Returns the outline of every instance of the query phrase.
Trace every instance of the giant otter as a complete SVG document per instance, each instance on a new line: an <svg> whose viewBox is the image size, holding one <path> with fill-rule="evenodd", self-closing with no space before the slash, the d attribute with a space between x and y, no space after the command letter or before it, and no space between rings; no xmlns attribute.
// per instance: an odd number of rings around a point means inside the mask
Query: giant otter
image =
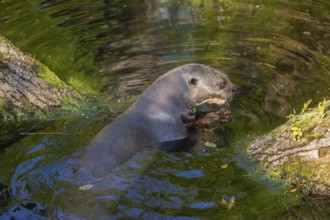
<svg viewBox="0 0 330 220"><path fill-rule="evenodd" d="M137 101L110 124L104 127L88 145L81 159L79 166L79 170L90 170L94 176L99 176L104 174L126 161L139 151L147 147L155 146L161 143L184 139L188 137L188 132L187 128L192 125L195 119L195 107L203 103L210 103L223 104L232 96L235 91L235 87L225 74L208 66L200 64L187 64L176 68L168 72L159 78L144 91Z"/></svg>

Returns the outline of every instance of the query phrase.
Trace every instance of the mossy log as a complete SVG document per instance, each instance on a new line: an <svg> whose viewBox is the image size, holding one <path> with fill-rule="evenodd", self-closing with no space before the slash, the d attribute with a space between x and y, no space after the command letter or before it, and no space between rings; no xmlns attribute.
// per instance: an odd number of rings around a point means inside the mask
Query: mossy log
<svg viewBox="0 0 330 220"><path fill-rule="evenodd" d="M273 174L280 177L305 192L314 196L320 196L329 198L330 194L330 120L329 103L324 101L316 108L304 110L299 114L291 115L288 121L271 132L255 140L248 148L248 152L254 160L258 161Z"/></svg>
<svg viewBox="0 0 330 220"><path fill-rule="evenodd" d="M4 37L0 35L0 119L5 120L9 118L15 118L34 115L39 112L46 113L58 109L66 104L71 104L80 99L79 94L63 82L48 68L28 55L23 53Z"/></svg>

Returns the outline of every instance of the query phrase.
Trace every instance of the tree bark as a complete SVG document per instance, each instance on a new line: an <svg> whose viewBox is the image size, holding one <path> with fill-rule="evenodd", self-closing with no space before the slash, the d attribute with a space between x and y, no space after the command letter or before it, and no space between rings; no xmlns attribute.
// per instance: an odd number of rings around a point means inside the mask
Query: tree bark
<svg viewBox="0 0 330 220"><path fill-rule="evenodd" d="M313 195L330 197L330 124L329 103L321 102L318 108L310 109L300 114L292 115L289 121L267 134L254 141L248 148L249 155L256 161L260 162L266 169L270 170L272 174L275 174L299 188L303 191Z"/></svg>
<svg viewBox="0 0 330 220"><path fill-rule="evenodd" d="M14 118L34 115L38 112L46 113L58 109L64 105L74 103L74 100L79 100L79 94L63 82L51 71L45 66L28 55L23 53L4 37L0 35L0 119L5 120L9 118Z"/></svg>

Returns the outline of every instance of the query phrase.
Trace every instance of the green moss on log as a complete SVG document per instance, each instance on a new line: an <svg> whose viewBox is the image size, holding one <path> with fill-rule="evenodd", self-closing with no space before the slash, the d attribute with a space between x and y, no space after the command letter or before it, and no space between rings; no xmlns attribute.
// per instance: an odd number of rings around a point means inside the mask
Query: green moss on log
<svg viewBox="0 0 330 220"><path fill-rule="evenodd" d="M309 193L328 197L330 194L330 112L329 110L330 102L319 102L317 107L304 110L302 113L290 115L288 121L271 132L255 140L248 148L249 155L256 161L260 162L275 177L279 177L298 187L303 191ZM298 136L297 130L301 131Z"/></svg>
<svg viewBox="0 0 330 220"><path fill-rule="evenodd" d="M59 79L48 67L34 59L30 56L22 52L3 36L0 36L0 119L5 120L11 118L23 118L36 116L42 114L46 115L51 112L61 109L65 106L65 109L77 109L83 99L82 95Z"/></svg>

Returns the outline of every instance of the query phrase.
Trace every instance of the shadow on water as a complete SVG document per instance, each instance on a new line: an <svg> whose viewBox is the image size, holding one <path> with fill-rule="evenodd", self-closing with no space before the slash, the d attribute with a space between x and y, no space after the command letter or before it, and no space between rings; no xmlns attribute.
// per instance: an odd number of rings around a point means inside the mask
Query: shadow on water
<svg viewBox="0 0 330 220"><path fill-rule="evenodd" d="M33 0L28 3L8 0L0 2L0 31L23 50L27 51L47 65L65 81L77 88L92 90L111 101L106 107L97 107L70 118L61 118L53 121L47 127L16 142L0 154L0 219L42 219L47 216L62 219L76 217L94 219L98 218L185 219L249 219L259 217L274 219L298 218L325 219L329 214L328 210L329 202L304 200L298 192L290 193L287 184L269 179L246 157L245 148L251 139L279 125L293 109L299 110L307 100L312 99L316 103L330 94L330 64L329 55L330 19L329 15L330 5L328 1L261 1L257 3L246 0L233 1L175 0L129 1L92 0L50 1ZM207 131L211 140L220 134L226 137L228 144L215 150L185 153L143 152L105 178L91 181L94 187L84 190L80 187L89 187L74 176L75 159L86 144L97 132L132 102L125 102L127 96L136 96L158 77L173 67L190 62L197 62L210 65L225 72L234 83L241 88L231 104L234 121L216 129ZM229 210L221 204L222 198L231 198L235 196L235 206ZM221 168L223 164L228 164L227 168ZM119 109L115 105L122 105Z"/></svg>

